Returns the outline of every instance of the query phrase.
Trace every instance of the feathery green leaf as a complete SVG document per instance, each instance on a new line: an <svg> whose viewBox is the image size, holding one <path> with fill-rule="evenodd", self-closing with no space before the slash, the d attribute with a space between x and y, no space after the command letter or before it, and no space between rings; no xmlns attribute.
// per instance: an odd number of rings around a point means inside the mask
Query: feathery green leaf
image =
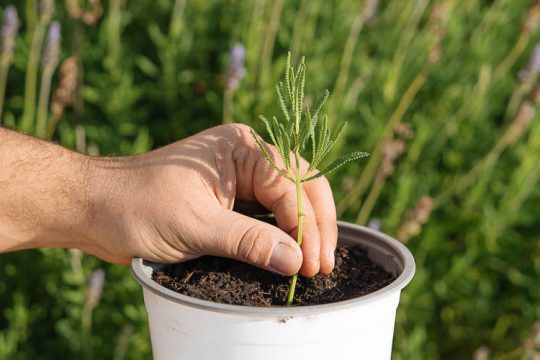
<svg viewBox="0 0 540 360"><path fill-rule="evenodd" d="M273 143L273 144L277 146L277 140L275 136L274 132L270 123L268 119L263 115L259 115L259 117L263 122L265 125L267 131Z"/></svg>
<svg viewBox="0 0 540 360"><path fill-rule="evenodd" d="M277 141L276 146L277 148L281 158L283 159L283 142L282 135L280 129L280 123L278 122L276 117L274 116L272 119L272 124L271 122L272 128L273 130L276 135L276 139Z"/></svg>
<svg viewBox="0 0 540 360"><path fill-rule="evenodd" d="M368 156L370 154L363 152L354 152L342 156L335 160L327 167L324 170L320 171L314 175L308 177L301 180L303 182L307 182L328 174L334 171L343 165L351 161Z"/></svg>
<svg viewBox="0 0 540 360"><path fill-rule="evenodd" d="M285 76L285 86L286 84L289 100L290 101L292 102L292 91L290 79L291 67L291 52L288 52L286 63Z"/></svg>
<svg viewBox="0 0 540 360"><path fill-rule="evenodd" d="M316 127L318 119L319 114L322 108L326 102L329 95L329 93L328 89L325 89L325 90L321 96L318 100L314 107L315 111L313 114L313 121L312 128Z"/></svg>
<svg viewBox="0 0 540 360"><path fill-rule="evenodd" d="M346 122L342 123L334 134L334 136L332 140L334 144L337 143L337 142L343 133L345 129L348 124L349 123Z"/></svg>
<svg viewBox="0 0 540 360"><path fill-rule="evenodd" d="M299 134L301 118L304 93L305 77L305 68L304 59L303 56L298 67L295 79L294 87L295 91L295 100L293 104L295 115L295 126L296 124L295 133Z"/></svg>
<svg viewBox="0 0 540 360"><path fill-rule="evenodd" d="M256 143L259 148L263 154L263 155L270 165L289 181L294 182L294 180L281 169L279 168L271 157L265 146L258 136L255 132L254 130L250 130L251 134L255 140Z"/></svg>
<svg viewBox="0 0 540 360"><path fill-rule="evenodd" d="M306 142L310 135L311 123L312 119L308 109L307 109L304 115L305 121L300 128L300 132L297 146L300 152L302 152L305 148L305 146Z"/></svg>
<svg viewBox="0 0 540 360"><path fill-rule="evenodd" d="M288 171L291 169L291 164L290 157L291 147L290 138L283 124L280 124L280 127L281 135L283 139L283 159L282 159Z"/></svg>
<svg viewBox="0 0 540 360"><path fill-rule="evenodd" d="M288 110L287 107L285 98L283 94L283 84L284 83L280 82L276 85L276 89L278 96L281 108L287 122L288 124L290 121L290 115Z"/></svg>

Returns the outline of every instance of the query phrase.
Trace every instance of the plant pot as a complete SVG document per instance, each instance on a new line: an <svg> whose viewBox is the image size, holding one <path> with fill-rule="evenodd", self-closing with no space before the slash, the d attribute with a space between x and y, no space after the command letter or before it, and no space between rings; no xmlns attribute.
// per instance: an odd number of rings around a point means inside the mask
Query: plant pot
<svg viewBox="0 0 540 360"><path fill-rule="evenodd" d="M371 229L339 221L339 244L359 244L367 248L369 257L388 271L399 274L395 281L383 288L365 296L331 304L297 307L281 307L262 308L214 303L182 295L159 285L151 279L152 271L166 266L136 258L132 262L132 271L136 279L143 287L144 301L148 313L154 359L232 359L236 360L293 359L390 359L395 318L401 290L412 280L415 269L414 259L408 249L398 241Z"/></svg>

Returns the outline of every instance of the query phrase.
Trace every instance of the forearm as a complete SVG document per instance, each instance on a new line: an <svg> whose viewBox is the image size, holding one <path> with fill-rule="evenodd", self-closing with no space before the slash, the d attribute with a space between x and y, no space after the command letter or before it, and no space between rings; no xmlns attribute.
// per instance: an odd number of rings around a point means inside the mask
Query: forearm
<svg viewBox="0 0 540 360"><path fill-rule="evenodd" d="M85 239L84 229L90 215L88 198L86 157L66 149L60 146L0 128L0 252L39 247L84 247Z"/></svg>

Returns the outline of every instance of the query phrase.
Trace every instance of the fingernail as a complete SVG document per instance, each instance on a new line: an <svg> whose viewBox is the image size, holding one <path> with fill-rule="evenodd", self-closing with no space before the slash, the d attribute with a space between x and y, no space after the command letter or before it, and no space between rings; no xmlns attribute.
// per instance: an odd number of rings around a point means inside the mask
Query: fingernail
<svg viewBox="0 0 540 360"><path fill-rule="evenodd" d="M334 269L335 265L335 257L334 250L330 250L327 254L327 258L332 270Z"/></svg>
<svg viewBox="0 0 540 360"><path fill-rule="evenodd" d="M270 261L269 266L271 270L280 274L285 275L292 275L297 272L298 266L298 256L296 251L290 246L286 244L282 243L278 243L274 246Z"/></svg>

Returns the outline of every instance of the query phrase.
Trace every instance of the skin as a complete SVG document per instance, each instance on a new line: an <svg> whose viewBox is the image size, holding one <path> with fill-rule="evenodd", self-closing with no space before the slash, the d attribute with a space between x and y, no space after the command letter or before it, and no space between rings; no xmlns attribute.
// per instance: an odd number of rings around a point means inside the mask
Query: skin
<svg viewBox="0 0 540 360"><path fill-rule="evenodd" d="M298 271L305 276L331 272L334 266L334 254L337 238L336 212L329 182L323 177L304 185L304 234L301 250L296 243L297 215L295 185L282 177L267 163L254 141L246 125L233 124L214 127L186 139L144 154L126 157L88 157L50 143L0 128L0 253L42 247L76 248L112 263L128 264L134 256L162 263L182 262L205 254L233 258L279 274L292 275ZM278 228L242 214L237 211L252 212L258 210L275 213ZM281 165L276 149L266 144L275 161ZM302 169L306 170L309 164L302 159Z"/></svg>

